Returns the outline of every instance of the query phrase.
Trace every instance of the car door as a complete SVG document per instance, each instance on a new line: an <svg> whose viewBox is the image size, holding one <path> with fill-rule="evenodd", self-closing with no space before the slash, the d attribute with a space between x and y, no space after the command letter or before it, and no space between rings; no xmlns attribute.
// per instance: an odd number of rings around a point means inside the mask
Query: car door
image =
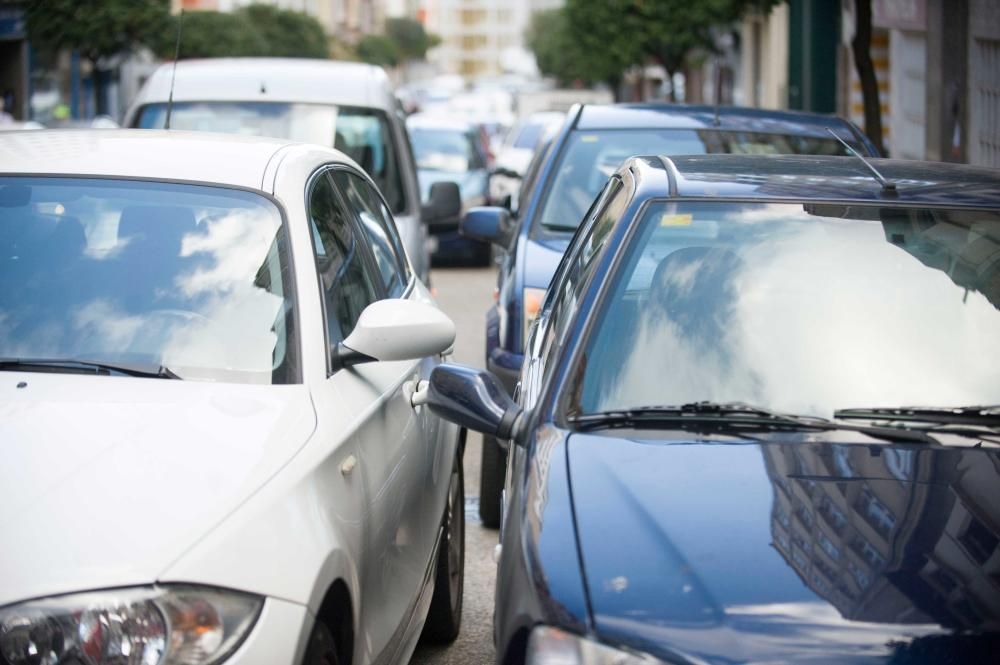
<svg viewBox="0 0 1000 665"><path fill-rule="evenodd" d="M433 490L425 485L431 445L409 400L409 385L418 375L420 361L373 362L332 372L316 395L318 417L335 413L346 425L356 453L352 464L341 465L341 473L354 476L360 483L365 508L359 519L363 545L357 565L360 585L358 643L369 662L395 650L402 639L423 584L428 562L428 543L433 536L424 533L421 510L427 492ZM308 188L310 225L324 309L325 330L330 348L345 339L352 331L366 305L392 294L368 237L351 202L338 191L331 169L324 169L314 175ZM392 278L401 283L406 276L396 273Z"/></svg>

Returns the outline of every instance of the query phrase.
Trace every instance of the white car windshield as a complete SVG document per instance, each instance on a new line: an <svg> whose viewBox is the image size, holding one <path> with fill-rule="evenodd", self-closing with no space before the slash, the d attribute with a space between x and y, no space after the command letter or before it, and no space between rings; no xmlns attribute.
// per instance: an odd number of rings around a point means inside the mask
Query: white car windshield
<svg viewBox="0 0 1000 665"><path fill-rule="evenodd" d="M219 187L132 180L50 177L0 177L0 320L0 357L5 361L77 361L168 370L178 378L259 383L290 383L298 380L294 319L295 307L285 231L277 206L262 195Z"/></svg>
<svg viewBox="0 0 1000 665"><path fill-rule="evenodd" d="M385 114L377 110L330 105L275 102L220 102L207 101L203 102L175 102L171 111L170 129L204 131L279 138L334 147L354 159L375 181L395 215L405 212L405 198L398 155ZM167 103L156 103L143 106L134 123L137 127L148 129L164 128L166 121Z"/></svg>

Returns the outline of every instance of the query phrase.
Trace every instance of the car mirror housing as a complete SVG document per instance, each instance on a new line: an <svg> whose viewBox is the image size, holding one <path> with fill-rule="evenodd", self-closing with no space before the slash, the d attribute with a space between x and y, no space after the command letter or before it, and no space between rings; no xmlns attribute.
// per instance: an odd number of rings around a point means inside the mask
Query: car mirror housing
<svg viewBox="0 0 1000 665"><path fill-rule="evenodd" d="M421 217L425 224L436 225L450 222L452 223L460 217L462 210L462 203L460 190L457 183L450 182L438 182L431 185L428 202L421 207Z"/></svg>
<svg viewBox="0 0 1000 665"><path fill-rule="evenodd" d="M461 365L448 363L436 367L432 372L428 383L426 404L436 415L468 429L492 436L502 440L519 439L522 419L522 409L510 398L497 378L487 371Z"/></svg>
<svg viewBox="0 0 1000 665"><path fill-rule="evenodd" d="M370 304L362 312L352 332L331 350L333 370L366 362L383 361L410 360L442 353L453 345L456 333L455 326L451 319L435 306L404 299L384 299Z"/></svg>
<svg viewBox="0 0 1000 665"><path fill-rule="evenodd" d="M515 230L515 225L509 210L502 207L477 207L469 210L462 220L460 227L460 233L464 236L492 243L506 250L510 246Z"/></svg>

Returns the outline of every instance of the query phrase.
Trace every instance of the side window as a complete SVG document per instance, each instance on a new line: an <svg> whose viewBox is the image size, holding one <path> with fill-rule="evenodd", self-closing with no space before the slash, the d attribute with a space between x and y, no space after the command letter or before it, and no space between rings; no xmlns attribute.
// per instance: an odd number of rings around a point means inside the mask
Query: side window
<svg viewBox="0 0 1000 665"><path fill-rule="evenodd" d="M607 186L604 196L604 205L597 207L592 221L577 237L569 249L567 262L561 267L561 272L549 287L552 292L543 307L551 307L551 313L547 322L539 352L542 358L548 357L556 344L560 344L567 327L576 314L580 298L597 261L616 222L621 218L627 207L630 195L620 180L615 179Z"/></svg>
<svg viewBox="0 0 1000 665"><path fill-rule="evenodd" d="M372 249L384 288L389 297L398 297L405 289L408 277L402 246L392 217L381 198L366 181L354 174L341 170L332 172L336 186L346 200L349 207L356 212L362 229Z"/></svg>
<svg viewBox="0 0 1000 665"><path fill-rule="evenodd" d="M390 123L384 113L363 109L344 107L339 110L334 141L334 147L342 151L356 161L372 178L385 197L394 214L403 214L406 209L406 200L401 172L400 159Z"/></svg>
<svg viewBox="0 0 1000 665"><path fill-rule="evenodd" d="M323 173L315 179L308 199L310 224L312 232L317 269L325 302L328 336L330 344L342 341L353 329L361 313L366 306L378 299L378 290L365 258L363 240L357 235L351 217L336 194L328 174Z"/></svg>

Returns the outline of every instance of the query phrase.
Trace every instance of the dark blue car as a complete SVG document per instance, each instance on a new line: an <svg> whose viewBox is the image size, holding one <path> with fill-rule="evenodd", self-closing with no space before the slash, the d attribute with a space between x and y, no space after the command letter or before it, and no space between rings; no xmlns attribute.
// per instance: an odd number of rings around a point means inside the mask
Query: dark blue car
<svg viewBox="0 0 1000 665"><path fill-rule="evenodd" d="M498 276L498 303L487 312L486 365L512 393L521 366L524 342L550 280L576 228L593 199L609 177L627 157L638 154L664 154L669 155L719 153L767 154L847 154L842 144L829 134L831 130L863 155L876 155L873 145L853 124L834 116L743 108L654 104L578 106L571 111L561 132L547 145L528 170L515 219L499 208L475 211L462 227L465 235L490 240L507 250ZM493 440L486 440L482 449L480 514L485 525L495 527L499 524L500 498L505 459L502 449ZM487 228L500 228L504 233L485 237L476 220L484 220Z"/></svg>
<svg viewBox="0 0 1000 665"><path fill-rule="evenodd" d="M498 663L729 665L735 663L997 663L1000 642L1000 172L953 165L877 160L878 177L856 157L787 157L694 156L631 158L612 176L587 214L558 270L528 341L516 405L493 374L448 364L435 370L428 389L429 407L446 418L511 443L496 592L495 631Z"/></svg>

